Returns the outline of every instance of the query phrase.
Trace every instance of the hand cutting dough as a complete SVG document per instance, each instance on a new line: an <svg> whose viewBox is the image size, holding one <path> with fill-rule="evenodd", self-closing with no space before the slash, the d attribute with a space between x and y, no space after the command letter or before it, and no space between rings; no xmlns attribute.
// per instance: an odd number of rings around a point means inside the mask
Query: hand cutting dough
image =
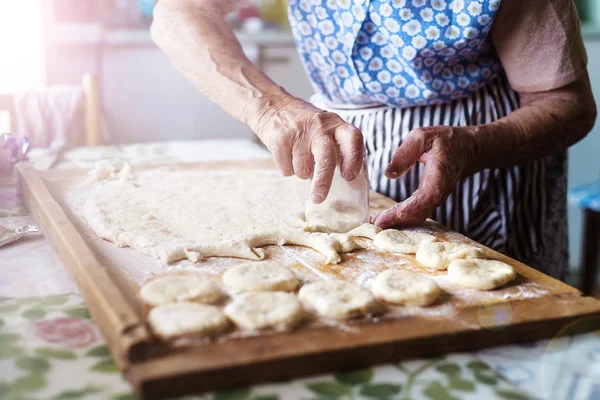
<svg viewBox="0 0 600 400"><path fill-rule="evenodd" d="M294 244L311 247L326 256L326 263L338 263L341 259L339 253L355 247L356 243L345 235L335 236L322 233L310 233L302 231L307 223L300 217L304 210L304 200L308 192L308 182L293 177L285 178L273 171L222 171L172 170L158 169L139 174L131 181L111 181L101 185L85 204L84 215L89 226L97 235L122 247L131 247L144 254L158 258L167 263L185 259L196 262L204 257L235 257L253 260L261 260L265 253L257 247L268 245Z"/></svg>
<svg viewBox="0 0 600 400"><path fill-rule="evenodd" d="M436 241L436 237L427 233L409 229L400 230L392 229L388 229L380 232L374 238L373 242L376 247L382 250L386 250L392 252L408 254L415 254L420 246L425 243Z"/></svg>
<svg viewBox="0 0 600 400"><path fill-rule="evenodd" d="M218 307L196 303L188 302L179 302L175 303L161 305L154 308L148 313L148 320L155 334L164 339L174 338L184 336L215 336L222 333L228 328L229 324L227 319Z"/></svg>
<svg viewBox="0 0 600 400"><path fill-rule="evenodd" d="M450 262L458 259L477 258L486 258L484 251L474 246L461 243L447 242L432 242L421 245L416 253L416 260L423 265L428 268L439 270L447 269Z"/></svg>
<svg viewBox="0 0 600 400"><path fill-rule="evenodd" d="M404 270L387 270L377 276L373 283L372 290L376 297L383 300L391 303L424 306L431 304L436 300L440 293L440 288L436 282L422 275L412 272Z"/></svg>
<svg viewBox="0 0 600 400"><path fill-rule="evenodd" d="M299 281L292 271L272 261L264 261L260 262L253 262L235 266L226 271L222 278L224 285L237 292L281 291L292 291L298 286Z"/></svg>
<svg viewBox="0 0 600 400"><path fill-rule="evenodd" d="M495 260L473 259L460 260L452 261L448 267L448 276L453 282L466 287L483 290L491 290L501 286L515 279L516 274L513 268L508 264Z"/></svg>
<svg viewBox="0 0 600 400"><path fill-rule="evenodd" d="M364 224L347 232L347 236L356 237L365 237L374 240L375 236L383 230L379 227L369 223Z"/></svg>
<svg viewBox="0 0 600 400"><path fill-rule="evenodd" d="M359 286L347 281L339 281L325 280L307 284L301 288L298 296L300 300L306 307L314 310L322 316L340 320L344 320L368 314L373 314L379 311L379 306L369 291L364 289Z"/></svg>
<svg viewBox="0 0 600 400"><path fill-rule="evenodd" d="M140 295L144 302L151 306L157 306L163 304L185 301L191 301L210 304L215 302L224 295L220 285L216 280L209 278L196 275L165 275L152 280L143 285L140 291Z"/></svg>
<svg viewBox="0 0 600 400"><path fill-rule="evenodd" d="M267 328L284 329L288 329L298 324L301 320L303 316L303 310L301 304L293 293L282 292L256 292L252 293L245 293L239 296L236 296L232 302L226 306L224 312L235 324L245 329L262 329Z"/></svg>

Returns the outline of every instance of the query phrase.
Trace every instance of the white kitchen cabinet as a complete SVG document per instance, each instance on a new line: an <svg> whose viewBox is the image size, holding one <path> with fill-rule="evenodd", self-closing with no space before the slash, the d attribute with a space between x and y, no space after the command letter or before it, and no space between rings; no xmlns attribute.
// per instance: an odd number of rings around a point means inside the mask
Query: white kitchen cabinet
<svg viewBox="0 0 600 400"><path fill-rule="evenodd" d="M117 31L106 33L87 29L83 35L64 34L56 41L48 67L49 84L76 84L84 73L92 72L98 74L101 80L103 110L111 140L117 144L179 139L181 140L221 138L253 138L253 134L245 125L231 117L195 89L171 64L165 55L153 44L147 31ZM289 33L267 32L255 35L239 35L246 53L253 62L261 63L266 73L275 81L296 96L306 99L312 94L312 89L293 46L293 41Z"/></svg>
<svg viewBox="0 0 600 400"><path fill-rule="evenodd" d="M264 63L263 70L276 82L282 86L289 92L295 96L307 100L311 97L314 91L294 46L282 48L264 48Z"/></svg>
<svg viewBox="0 0 600 400"><path fill-rule="evenodd" d="M124 143L169 140L181 140L219 138L249 138L252 134L245 125L235 120L195 89L171 64L165 55L156 48L107 48L103 58L103 73L102 78L104 113L112 139L115 143Z"/></svg>

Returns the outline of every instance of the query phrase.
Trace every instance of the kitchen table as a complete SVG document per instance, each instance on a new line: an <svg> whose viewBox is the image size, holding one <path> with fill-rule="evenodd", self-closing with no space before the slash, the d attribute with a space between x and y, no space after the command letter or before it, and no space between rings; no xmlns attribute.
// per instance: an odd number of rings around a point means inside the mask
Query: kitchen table
<svg viewBox="0 0 600 400"><path fill-rule="evenodd" d="M0 249L0 399L132 399L136 398L118 371L74 284L47 242L41 234L33 234ZM519 399L532 398L565 399L600 399L600 336L599 332L489 349L472 353L452 354L437 358L407 361L346 372L200 395L187 398L210 399L418 399ZM132 165L184 162L267 158L270 154L257 144L247 140L216 140L210 141L153 143L117 146L83 147L63 153L54 168L92 168L97 161L126 162ZM15 227L35 223L18 198L14 174L0 176L0 226Z"/></svg>

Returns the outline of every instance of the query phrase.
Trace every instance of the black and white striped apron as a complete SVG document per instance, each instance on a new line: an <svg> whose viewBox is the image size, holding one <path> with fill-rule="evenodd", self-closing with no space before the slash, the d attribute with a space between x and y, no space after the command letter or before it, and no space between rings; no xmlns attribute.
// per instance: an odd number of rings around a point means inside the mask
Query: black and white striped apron
<svg viewBox="0 0 600 400"><path fill-rule="evenodd" d="M433 219L493 249L519 260L549 275L564 280L568 262L568 248L566 202L566 170L567 152L557 154L526 164L505 168L485 169L459 182L445 203L433 211ZM364 136L371 188L398 201L406 199L417 189L424 165L419 163L404 176L396 180L386 179L384 172L395 151L412 129L436 125L455 126L466 126L490 123L504 117L520 106L518 94L510 88L505 77L501 75L469 98L459 99L447 104L401 108L379 105L367 107L325 105L315 100L316 105L336 113L360 129Z"/></svg>

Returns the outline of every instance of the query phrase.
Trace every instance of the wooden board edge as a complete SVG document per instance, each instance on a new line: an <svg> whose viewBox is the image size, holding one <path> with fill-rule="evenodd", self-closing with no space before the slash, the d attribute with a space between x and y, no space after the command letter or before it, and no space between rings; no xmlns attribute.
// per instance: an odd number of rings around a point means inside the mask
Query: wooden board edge
<svg viewBox="0 0 600 400"><path fill-rule="evenodd" d="M144 317L136 314L133 308L126 300L106 269L98 260L60 206L54 199L38 173L29 164L18 164L17 169L17 185L20 196L40 229L80 290L92 317L106 340L115 360L121 369L125 369L135 356L131 353L145 347L153 339L145 326Z"/></svg>
<svg viewBox="0 0 600 400"><path fill-rule="evenodd" d="M257 346L255 350L289 349L286 356L266 356L259 362L235 362L237 355L234 346L224 346L220 350L229 361L219 366L207 366L207 358L212 357L198 349L145 362L132 364L125 374L136 391L143 399L157 399L183 395L306 376L414 358L428 357L453 352L464 352L522 342L566 336L600 329L600 301L572 294L556 295L560 302L560 308L547 306L535 314L535 319L531 321L521 318L516 323L503 327L474 330L466 328L454 320L445 321L446 329L440 329L433 335L397 339L376 337L366 341L364 335L350 336L339 330L326 330L311 336L311 342L317 339L330 345L311 352L294 351L295 346L302 348L306 339L298 335L286 336L279 339L275 336ZM541 305L548 299L531 299L515 305L523 313L532 307ZM467 312L466 320L478 320L480 309L472 306ZM483 307L493 310L499 304ZM368 326L365 331L372 331L375 326ZM448 323L455 329L447 330ZM197 357L190 356L195 353Z"/></svg>

